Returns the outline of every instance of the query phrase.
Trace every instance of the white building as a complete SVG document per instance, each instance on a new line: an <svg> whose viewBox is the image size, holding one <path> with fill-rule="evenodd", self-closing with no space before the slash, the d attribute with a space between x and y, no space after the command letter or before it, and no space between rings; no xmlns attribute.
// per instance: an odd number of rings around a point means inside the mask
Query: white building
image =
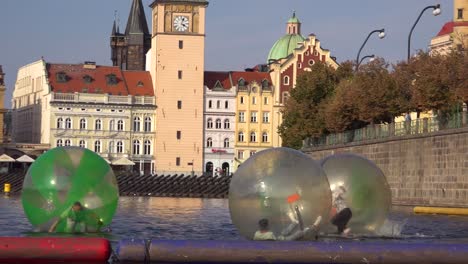
<svg viewBox="0 0 468 264"><path fill-rule="evenodd" d="M151 77L149 72L139 71L122 71L117 67L97 66L93 63L79 64L51 64L41 60L20 68L12 100L13 142L22 143L49 144L51 148L58 146L77 146L87 148L94 151L114 165L135 165L134 169L146 173L154 172L154 146L155 100Z"/></svg>
<svg viewBox="0 0 468 264"><path fill-rule="evenodd" d="M204 137L205 141L204 158L205 164L204 169L205 173L216 175L232 173L234 159L235 131L236 89L232 82L230 72L205 72L204 78L205 92L204 114L205 122Z"/></svg>

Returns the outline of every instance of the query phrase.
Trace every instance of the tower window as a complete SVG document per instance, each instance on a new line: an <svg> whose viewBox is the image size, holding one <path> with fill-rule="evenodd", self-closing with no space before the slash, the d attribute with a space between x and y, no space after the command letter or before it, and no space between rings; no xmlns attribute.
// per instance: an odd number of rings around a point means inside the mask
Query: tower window
<svg viewBox="0 0 468 264"><path fill-rule="evenodd" d="M181 162L181 158L180 157L176 157L176 166L180 166Z"/></svg>
<svg viewBox="0 0 468 264"><path fill-rule="evenodd" d="M177 131L177 135L176 136L179 141L181 138L181 131Z"/></svg>
<svg viewBox="0 0 468 264"><path fill-rule="evenodd" d="M178 79L182 79L183 74L182 71L179 70L178 73Z"/></svg>
<svg viewBox="0 0 468 264"><path fill-rule="evenodd" d="M289 85L290 84L290 80L289 76L284 76L283 84L285 85Z"/></svg>
<svg viewBox="0 0 468 264"><path fill-rule="evenodd" d="M183 49L183 43L184 45L183 41L184 40L179 40L179 49Z"/></svg>
<svg viewBox="0 0 468 264"><path fill-rule="evenodd" d="M464 9L461 8L457 9L457 19L463 19L463 10Z"/></svg>
<svg viewBox="0 0 468 264"><path fill-rule="evenodd" d="M182 102L180 99L177 103L177 105L178 109L182 109Z"/></svg>

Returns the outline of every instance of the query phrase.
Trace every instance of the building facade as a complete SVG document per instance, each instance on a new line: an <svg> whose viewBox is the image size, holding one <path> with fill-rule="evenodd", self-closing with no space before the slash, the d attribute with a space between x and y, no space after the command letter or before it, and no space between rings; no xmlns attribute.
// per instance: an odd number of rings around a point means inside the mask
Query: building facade
<svg viewBox="0 0 468 264"><path fill-rule="evenodd" d="M152 3L153 32L150 69L153 80L157 101L156 120L156 169L158 174L203 173L204 162L203 158L204 154L204 81L205 55L205 12L208 5L208 1L198 0L179 1L175 0L157 0Z"/></svg>
<svg viewBox="0 0 468 264"><path fill-rule="evenodd" d="M97 153L114 165L130 165L135 162L135 169L145 173L154 172L154 156L155 100L151 77L149 72L122 71L117 67L97 66L93 63L77 64L52 64L41 60L21 68L18 73L18 78L13 95L13 141L22 143L49 144L51 148L59 146L75 146L87 148ZM36 126L24 125L24 117Z"/></svg>
<svg viewBox="0 0 468 264"><path fill-rule="evenodd" d="M204 172L208 175L229 175L232 171L234 163L235 132L236 98L236 88L232 82L230 72L205 72L204 78L205 88L205 101L204 105L205 127L205 138L204 159L205 163Z"/></svg>

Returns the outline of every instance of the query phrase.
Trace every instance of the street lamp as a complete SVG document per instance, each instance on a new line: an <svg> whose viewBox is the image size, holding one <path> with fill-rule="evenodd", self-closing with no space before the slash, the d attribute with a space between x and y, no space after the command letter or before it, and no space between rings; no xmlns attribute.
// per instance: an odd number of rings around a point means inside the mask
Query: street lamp
<svg viewBox="0 0 468 264"><path fill-rule="evenodd" d="M381 29L379 30L375 30L369 33L369 34L362 45L358 53L356 60L356 72L358 68L359 63L360 65L360 59L359 61L360 54L363 48L372 34L377 33L379 33L378 36L381 40L382 39L386 36L385 31L385 29Z"/></svg>
<svg viewBox="0 0 468 264"><path fill-rule="evenodd" d="M429 9L433 9L433 12L432 12L434 16L437 16L441 14L441 11L440 4L438 4L436 5L428 6L423 9L417 19L410 31L408 38L408 49L407 58L408 62L410 59L410 55L411 39L412 34L415 27L419 21L424 12Z"/></svg>
<svg viewBox="0 0 468 264"><path fill-rule="evenodd" d="M375 60L375 56L373 53L372 55L368 55L363 57L359 62L356 67L356 71L365 59L369 58L370 63L371 62Z"/></svg>

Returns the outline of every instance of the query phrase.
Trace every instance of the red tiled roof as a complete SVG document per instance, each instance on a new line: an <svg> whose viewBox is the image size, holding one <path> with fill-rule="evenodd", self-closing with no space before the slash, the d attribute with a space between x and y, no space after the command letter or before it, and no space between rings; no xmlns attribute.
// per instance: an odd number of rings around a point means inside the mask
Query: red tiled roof
<svg viewBox="0 0 468 264"><path fill-rule="evenodd" d="M204 85L208 87L209 89L213 89L218 81L220 81L220 82L223 87L223 88L227 90L232 88L232 84L230 78L230 74L231 73L227 72L226 72L204 71Z"/></svg>
<svg viewBox="0 0 468 264"><path fill-rule="evenodd" d="M463 21L459 22L447 22L441 29L437 35L437 36L441 36L453 33L454 29L454 27L464 26L468 26L468 21Z"/></svg>
<svg viewBox="0 0 468 264"><path fill-rule="evenodd" d="M83 64L53 64L47 63L47 69L49 81L52 91L64 93L73 93L77 92L82 93L93 93L117 95L127 96L128 95L143 95L154 96L150 72L140 71L131 72L121 71L119 67L103 66L98 66L94 69L86 69ZM107 83L107 76L112 74L116 76L117 84L113 85ZM57 76L60 72L66 75L66 82L61 82L57 80ZM86 76L92 77L90 83L85 82L84 77ZM138 86L139 81L143 82L143 86Z"/></svg>
<svg viewBox="0 0 468 264"><path fill-rule="evenodd" d="M268 72L232 72L232 79L235 84L242 78L246 81L246 84L248 84L254 81L255 81L260 84L263 80L267 79L270 85L272 84L272 83L270 75Z"/></svg>

